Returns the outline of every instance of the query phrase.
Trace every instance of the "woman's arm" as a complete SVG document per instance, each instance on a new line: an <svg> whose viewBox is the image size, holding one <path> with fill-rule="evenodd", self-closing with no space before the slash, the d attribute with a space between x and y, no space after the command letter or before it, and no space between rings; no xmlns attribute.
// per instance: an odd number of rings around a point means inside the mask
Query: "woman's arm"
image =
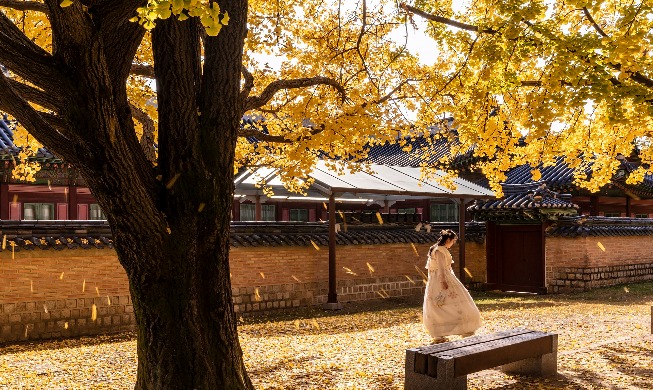
<svg viewBox="0 0 653 390"><path fill-rule="evenodd" d="M447 259L444 253L438 250L434 252L436 262L438 269L438 281L441 285L443 290L448 289L448 285L445 278L447 266L446 263Z"/></svg>

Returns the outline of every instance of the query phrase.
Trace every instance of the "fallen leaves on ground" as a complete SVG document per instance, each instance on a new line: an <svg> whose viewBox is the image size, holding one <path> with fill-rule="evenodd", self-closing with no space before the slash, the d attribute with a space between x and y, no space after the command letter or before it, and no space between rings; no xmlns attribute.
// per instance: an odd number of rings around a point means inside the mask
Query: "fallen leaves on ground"
<svg viewBox="0 0 653 390"><path fill-rule="evenodd" d="M408 297L345 304L345 309L335 312L324 311L318 308L304 308L265 316L245 317L238 328L248 371L256 389L403 389L405 349L428 344L430 339L421 326L421 297ZM487 370L468 376L468 387L475 389L646 389L653 380L653 337L650 333L651 309L653 302L653 283L629 285L627 294L623 286L603 289L576 295L513 295L493 293L473 293L485 322L478 334L518 327L559 333L558 374L555 378L512 377L495 370ZM0 389L65 388L130 389L134 387L136 372L136 342L132 333L118 335L17 345L3 348L0 353Z"/></svg>

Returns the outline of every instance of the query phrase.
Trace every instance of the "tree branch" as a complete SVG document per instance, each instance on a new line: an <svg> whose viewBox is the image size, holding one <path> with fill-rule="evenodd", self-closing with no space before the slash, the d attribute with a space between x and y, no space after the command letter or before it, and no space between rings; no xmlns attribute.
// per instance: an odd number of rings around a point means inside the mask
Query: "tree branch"
<svg viewBox="0 0 653 390"><path fill-rule="evenodd" d="M132 64L130 70L130 74L145 77L151 78L155 78L154 69L151 65Z"/></svg>
<svg viewBox="0 0 653 390"><path fill-rule="evenodd" d="M277 143L293 143L297 141L293 139L288 139L282 135L274 135L266 134L252 127L248 127L246 128L241 128L238 133L238 136L243 137L254 137L258 140L261 141ZM311 128L309 135L298 138L301 140L311 137L314 135L318 134L324 130L324 127L320 127L316 128Z"/></svg>
<svg viewBox="0 0 653 390"><path fill-rule="evenodd" d="M41 90L12 79L7 79L9 84L21 97L46 109L57 111L61 108L60 105L61 101L52 95Z"/></svg>
<svg viewBox="0 0 653 390"><path fill-rule="evenodd" d="M276 93L282 90L296 89L319 85L325 85L330 86L337 90L341 96L342 102L346 101L347 97L345 89L335 80L327 77L317 76L310 78L304 78L284 80L278 80L269 84L259 96L253 96L246 99L245 102L243 112L262 107L272 99Z"/></svg>
<svg viewBox="0 0 653 390"><path fill-rule="evenodd" d="M25 128L50 150L57 150L66 161L74 164L80 161L76 153L76 148L71 146L72 140L68 139L61 131L57 129L61 125L53 125L51 122L44 119L45 115L37 111L26 101L19 95L15 92L6 76L0 72L0 105L0 109L6 111L16 118Z"/></svg>
<svg viewBox="0 0 653 390"><path fill-rule="evenodd" d="M242 102L243 100L243 102L248 98L250 93L254 86L254 78L253 76L243 64L241 72L245 80L245 82L241 91L240 96Z"/></svg>
<svg viewBox="0 0 653 390"><path fill-rule="evenodd" d="M133 118L140 122L143 128L143 133L140 140L140 144L148 160L153 164L156 160L156 154L154 148L154 138L155 124L151 117L143 110L139 107L130 102L130 106Z"/></svg>
<svg viewBox="0 0 653 390"><path fill-rule="evenodd" d="M603 37L608 37L608 36L601 28L596 22L591 15L588 10L587 7L583 7L582 9L586 17L590 22L594 28L598 33L600 35Z"/></svg>
<svg viewBox="0 0 653 390"><path fill-rule="evenodd" d="M417 15L429 20L444 24L461 29L474 32L480 32L490 34L494 34L498 31L492 29L488 29L480 30L478 26L468 24L451 19L431 14L409 5L401 2L400 7L406 11Z"/></svg>
<svg viewBox="0 0 653 390"><path fill-rule="evenodd" d="M20 11L35 11L40 12L47 13L47 8L45 4L40 2L32 1L8 0L0 0L0 7L12 8L12 9Z"/></svg>
<svg viewBox="0 0 653 390"><path fill-rule="evenodd" d="M54 59L50 54L30 40L3 12L0 12L0 62L14 73L45 90L59 90L56 80L60 80L64 78L56 68Z"/></svg>

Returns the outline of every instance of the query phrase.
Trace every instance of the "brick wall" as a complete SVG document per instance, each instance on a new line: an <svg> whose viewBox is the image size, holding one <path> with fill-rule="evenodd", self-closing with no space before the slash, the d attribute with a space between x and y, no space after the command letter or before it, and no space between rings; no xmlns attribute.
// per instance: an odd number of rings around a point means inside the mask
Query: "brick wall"
<svg viewBox="0 0 653 390"><path fill-rule="evenodd" d="M261 247L231 248L231 272L235 310L239 312L266 311L281 308L322 304L326 302L328 290L328 248L317 249L312 247ZM337 290L339 302L385 298L394 296L422 294L426 257L430 244L417 244L404 243L398 244L337 246ZM466 244L466 267L474 277L473 281L484 282L486 274L485 245L471 242ZM458 244L450 249L454 259L453 270L458 274Z"/></svg>
<svg viewBox="0 0 653 390"><path fill-rule="evenodd" d="M60 251L36 249L16 253L13 260L9 251L0 252L0 343L30 339L41 339L116 332L133 329L135 322L126 274L118 262L115 251L108 249L65 249ZM328 290L328 247L290 247L235 247L231 249L231 272L235 309L241 313L264 311L325 303ZM429 245L403 243L370 245L337 245L337 284L339 301L344 302L423 293L423 275ZM483 244L468 243L466 247L467 267L478 281L485 281L485 253ZM457 271L458 245L451 249ZM92 320L93 304L96 308L97 318Z"/></svg>
<svg viewBox="0 0 653 390"><path fill-rule="evenodd" d="M125 272L118 262L114 250L82 249L54 251L56 250L36 250L16 252L13 259L10 251L0 252L0 342L14 341L28 339L40 339L117 332L132 329L135 323L127 279ZM93 304L96 308L96 319L92 320Z"/></svg>
<svg viewBox="0 0 653 390"><path fill-rule="evenodd" d="M653 236L610 236L606 237L578 237L572 238L546 237L546 284L549 292L560 292L583 291L598 287L641 281L653 280Z"/></svg>

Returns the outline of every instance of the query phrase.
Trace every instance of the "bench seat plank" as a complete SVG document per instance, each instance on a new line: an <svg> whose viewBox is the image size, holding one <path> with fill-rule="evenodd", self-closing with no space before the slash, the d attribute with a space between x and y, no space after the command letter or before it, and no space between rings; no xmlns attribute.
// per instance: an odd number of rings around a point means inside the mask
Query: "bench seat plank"
<svg viewBox="0 0 653 390"><path fill-rule="evenodd" d="M427 375L436 377L439 358L454 358L454 376L461 376L525 359L541 356L553 352L554 348L553 336L543 332L532 332L528 333L486 342L456 349L429 355L427 359Z"/></svg>
<svg viewBox="0 0 653 390"><path fill-rule="evenodd" d="M433 354L440 353L464 347L471 346L514 336L534 332L531 330L519 328L498 332L491 334L481 335L470 337L455 341L419 347L407 350L415 353L415 372L422 374L427 374L428 362L428 356Z"/></svg>

